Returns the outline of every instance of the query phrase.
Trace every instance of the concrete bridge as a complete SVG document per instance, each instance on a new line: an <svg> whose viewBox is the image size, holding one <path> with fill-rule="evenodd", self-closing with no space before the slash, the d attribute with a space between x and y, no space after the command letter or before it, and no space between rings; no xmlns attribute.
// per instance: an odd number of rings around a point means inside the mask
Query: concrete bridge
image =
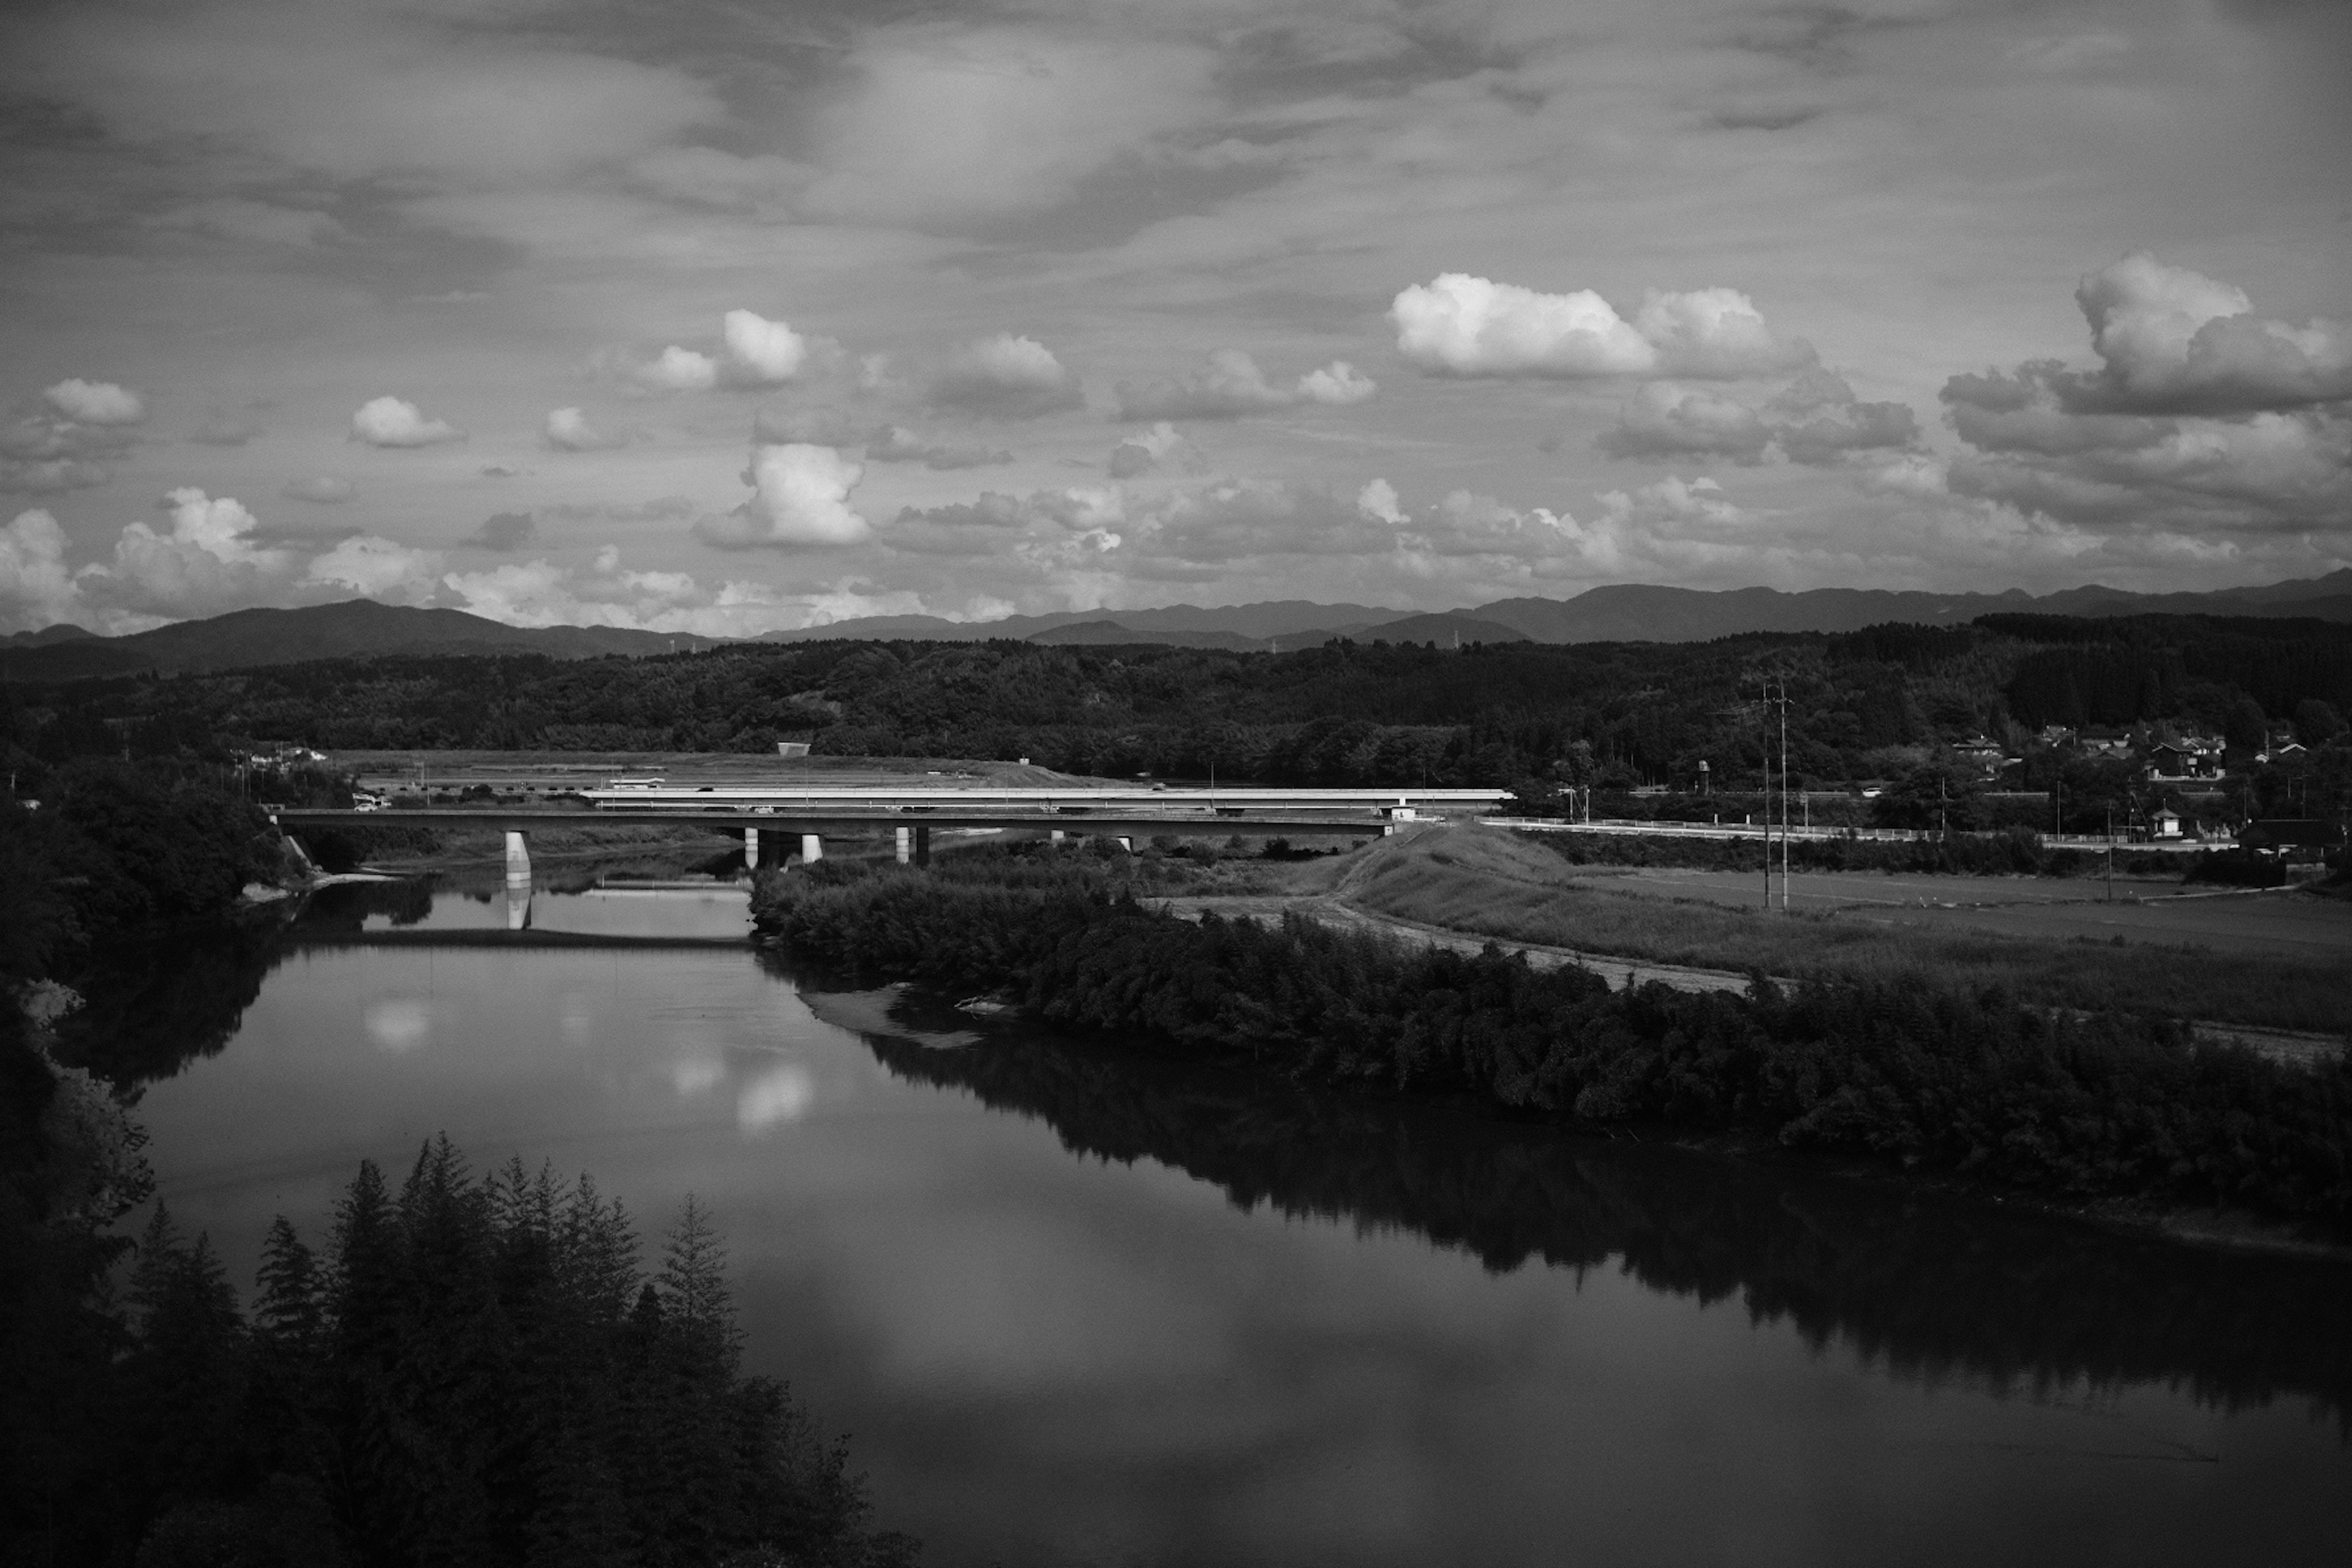
<svg viewBox="0 0 2352 1568"><path fill-rule="evenodd" d="M1221 806L1216 813L1065 805L1048 811L1030 804L967 804L934 791L936 804L887 806L790 802L690 806L616 805L583 809L491 805L388 810L277 807L270 819L288 833L327 827L376 828L466 826L496 828L505 834L507 872L512 879L530 876L529 836L533 830L623 824L698 826L740 837L749 867L788 855L773 839L798 835L803 863L822 859L825 839L891 837L899 863L929 864L933 829L1009 829L1044 832L1057 841L1069 834L1114 837L1129 849L1136 836L1268 837L1304 835L1382 836L1417 809L1255 811Z"/></svg>

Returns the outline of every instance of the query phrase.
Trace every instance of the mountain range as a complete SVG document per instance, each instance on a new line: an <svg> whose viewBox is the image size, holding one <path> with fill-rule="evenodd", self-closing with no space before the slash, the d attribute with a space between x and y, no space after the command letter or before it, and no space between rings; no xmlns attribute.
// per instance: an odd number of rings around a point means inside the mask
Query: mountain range
<svg viewBox="0 0 2352 1568"><path fill-rule="evenodd" d="M920 616L867 617L764 635L760 641L1024 639L1045 646L1165 645L1273 652L1318 645L1333 637L1446 644L1486 642L1700 641L1748 632L1841 632L1887 622L1952 626L2000 612L2101 617L2147 613L2311 617L2352 623L2352 568L2319 578L2202 593L2141 595L2095 585L2042 595L1823 589L1790 593L1760 587L1713 592L1636 584L1597 587L1565 600L1515 598L1436 614L1294 600L1227 606L1070 612L967 623ZM516 627L462 611L394 606L362 599L295 609L250 609L110 638L66 625L0 637L0 680L45 682L146 672L195 672L340 658L398 655L537 654L560 658L651 655L719 647L719 639L595 626Z"/></svg>

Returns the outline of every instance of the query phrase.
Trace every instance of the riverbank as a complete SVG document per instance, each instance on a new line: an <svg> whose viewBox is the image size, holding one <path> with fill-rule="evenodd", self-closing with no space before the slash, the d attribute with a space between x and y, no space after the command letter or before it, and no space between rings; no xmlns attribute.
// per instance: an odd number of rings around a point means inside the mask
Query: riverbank
<svg viewBox="0 0 2352 1568"><path fill-rule="evenodd" d="M1576 866L1528 837L1493 827L1457 826L1411 830L1348 855L1293 863L1231 862L1174 891L1185 896L1339 901L1371 916L1424 928L1677 970L1885 983L1917 974L1970 991L1997 986L2029 1005L2341 1038L2352 1028L2352 989L2340 957L2352 944L2352 906L2306 891L2170 896L2162 883L2137 889L2141 901L2106 905L2095 887L2028 877L1927 880L1874 873L1801 878L1800 907L1787 914L1759 909L1757 886L1708 872Z"/></svg>
<svg viewBox="0 0 2352 1568"><path fill-rule="evenodd" d="M1206 916L1196 924L1135 902L1074 858L998 852L926 872L838 868L822 877L763 875L754 894L754 919L766 940L871 975L1001 993L1035 1018L1093 1034L1139 1036L1181 1054L1247 1062L1296 1079L1387 1093L1475 1093L1510 1112L1574 1126L1681 1137L1745 1137L2057 1203L2240 1210L2335 1241L2352 1225L2352 1068L2341 1061L2300 1070L2193 1039L2178 1025L2144 1017L2055 1013L1915 975L1756 985L1744 996L1646 984L1621 989L1573 964L1547 970L1493 952L1464 955L1286 917L1276 926Z"/></svg>

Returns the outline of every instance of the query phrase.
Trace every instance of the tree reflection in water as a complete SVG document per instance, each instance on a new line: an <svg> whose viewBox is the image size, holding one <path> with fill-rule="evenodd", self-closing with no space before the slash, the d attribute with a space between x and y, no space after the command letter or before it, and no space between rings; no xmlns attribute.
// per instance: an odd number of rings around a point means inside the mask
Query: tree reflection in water
<svg viewBox="0 0 2352 1568"><path fill-rule="evenodd" d="M1219 1187L1235 1205L1410 1232L1476 1256L1490 1269L1622 1267L1644 1287L1713 1302L1739 1299L1754 1322L1790 1322L1818 1352L1841 1345L1899 1378L1931 1384L1967 1381L2000 1393L2156 1383L2229 1410L2300 1395L2352 1439L2352 1264L2181 1244L2007 1207L1986 1198L1925 1191L1804 1167L1570 1134L1453 1105L1316 1092L1261 1077L1006 1029L971 1047L943 1051L888 1035L866 1037L884 1066L907 1080L966 1089L989 1107L1044 1120L1072 1152L1125 1163L1147 1157Z"/></svg>

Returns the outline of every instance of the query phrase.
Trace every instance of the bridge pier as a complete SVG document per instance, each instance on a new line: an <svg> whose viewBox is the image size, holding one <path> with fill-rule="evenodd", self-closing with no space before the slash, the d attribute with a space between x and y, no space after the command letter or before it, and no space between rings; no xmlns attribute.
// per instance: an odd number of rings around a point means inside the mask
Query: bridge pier
<svg viewBox="0 0 2352 1568"><path fill-rule="evenodd" d="M521 831L509 829L505 832L505 868L508 879L529 880L531 871L527 845L527 834Z"/></svg>
<svg viewBox="0 0 2352 1568"><path fill-rule="evenodd" d="M1133 844L1132 837L1129 836L1119 836L1116 840L1122 850L1133 854Z"/></svg>
<svg viewBox="0 0 2352 1568"><path fill-rule="evenodd" d="M803 866L814 865L824 858L823 839L820 835L803 833L801 838L802 847L801 853Z"/></svg>
<svg viewBox="0 0 2352 1568"><path fill-rule="evenodd" d="M1061 829L1052 829L1049 835L1049 843L1057 844L1064 842L1066 836L1065 831Z"/></svg>
<svg viewBox="0 0 2352 1568"><path fill-rule="evenodd" d="M894 828L895 858L897 864L905 865L910 864L913 829L906 826L899 826Z"/></svg>
<svg viewBox="0 0 2352 1568"><path fill-rule="evenodd" d="M931 831L929 826L918 825L914 829L914 863L920 868L928 868L930 862L930 840Z"/></svg>
<svg viewBox="0 0 2352 1568"><path fill-rule="evenodd" d="M761 862L761 828L748 827L743 830L743 847L745 865L748 871L756 871Z"/></svg>

